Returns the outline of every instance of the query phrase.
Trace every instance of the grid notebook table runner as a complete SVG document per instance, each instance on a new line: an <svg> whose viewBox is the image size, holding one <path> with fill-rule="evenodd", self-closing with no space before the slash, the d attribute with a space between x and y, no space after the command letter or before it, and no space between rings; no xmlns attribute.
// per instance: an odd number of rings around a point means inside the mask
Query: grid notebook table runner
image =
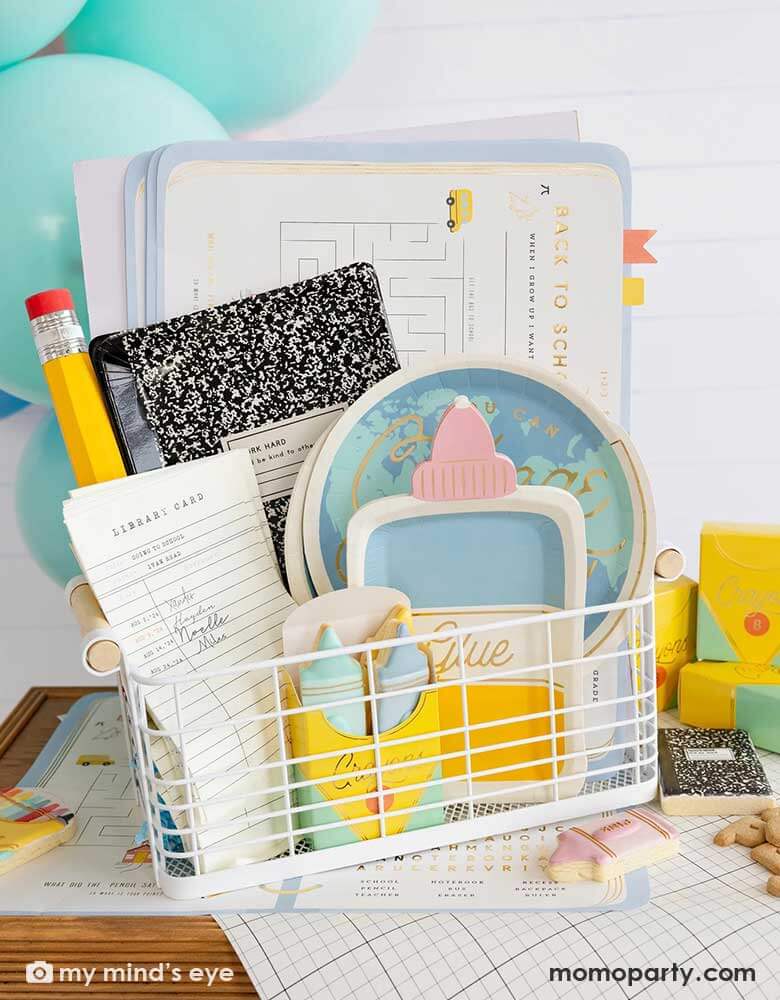
<svg viewBox="0 0 780 1000"><path fill-rule="evenodd" d="M598 906L590 912L378 912L235 914L216 916L264 1000L489 1000L624 1000L628 997L664 1000L690 995L693 1000L777 1000L777 941L780 934L780 906L765 890L767 871L751 860L748 848L721 849L713 844L714 834L725 825L721 817L675 816L674 821L681 834L680 854L651 869L652 901L638 909L606 911ZM550 970L629 969L667 969L666 978L630 986L627 981L550 981ZM780 791L780 755L757 751L776 796ZM738 966L755 970L755 982L728 982L728 976ZM672 979L669 971L675 962L689 979ZM679 726L675 715L663 714L662 725ZM365 878L378 877L373 865L366 867ZM646 807L660 812L657 802Z"/></svg>

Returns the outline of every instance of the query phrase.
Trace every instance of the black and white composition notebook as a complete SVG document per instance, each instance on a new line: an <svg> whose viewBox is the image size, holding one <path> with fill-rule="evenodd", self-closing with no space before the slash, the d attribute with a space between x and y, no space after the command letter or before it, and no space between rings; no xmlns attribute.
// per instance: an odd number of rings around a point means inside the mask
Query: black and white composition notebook
<svg viewBox="0 0 780 1000"><path fill-rule="evenodd" d="M179 688L178 705L171 685L145 688L146 710L157 728L186 731L156 739L153 752L168 807L181 803L182 787L164 783L181 778L185 759L198 823L207 825L192 850L212 849L200 859L203 870L222 868L246 855L245 841L267 836L275 838L250 849L254 861L280 853L287 845L283 820L264 816L283 807L282 795L262 791L281 784L281 771L274 768L246 774L242 770L281 758L276 728L261 721L241 722L243 718L274 710L276 692L268 673L248 671L209 679L204 672L282 656L282 624L295 605L280 580L260 512L260 499L249 453L237 451L72 491L63 506L64 517L78 561L122 647L127 668L145 677L188 676ZM233 797L239 800L219 805L205 803Z"/></svg>
<svg viewBox="0 0 780 1000"><path fill-rule="evenodd" d="M724 815L757 812L772 805L772 791L761 763L748 733L740 730L668 728L659 730L658 739L660 797L663 811L671 815Z"/></svg>
<svg viewBox="0 0 780 1000"><path fill-rule="evenodd" d="M140 447L144 425L154 437L161 464L168 466L239 448L250 450L277 558L284 575L283 554L284 523L295 473L313 444L347 406L400 367L374 269L369 263L357 263L287 286L135 330L98 339L92 352L115 422L132 424L134 431L123 436ZM131 407L126 420L120 411L119 375L100 366L100 359L122 359L144 414L141 420Z"/></svg>

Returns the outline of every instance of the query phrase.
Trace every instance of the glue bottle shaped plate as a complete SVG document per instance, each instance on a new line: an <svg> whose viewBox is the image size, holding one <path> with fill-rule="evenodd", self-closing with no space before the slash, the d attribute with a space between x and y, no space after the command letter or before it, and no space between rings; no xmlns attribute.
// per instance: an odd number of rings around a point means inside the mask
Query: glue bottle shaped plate
<svg viewBox="0 0 780 1000"><path fill-rule="evenodd" d="M417 467L412 480L413 495L372 501L353 515L347 530L347 566L350 585L394 585L409 596L419 634L522 618L557 609L578 609L584 606L586 583L585 520L581 507L569 493L553 486L517 486L512 462L496 452L487 422L465 396L458 396L444 414L433 444L432 458ZM551 623L552 657L571 665L554 669L554 691L550 690L547 669L510 674L548 662L547 624L509 626L464 636L463 649L467 678L477 681L466 688L470 724L480 726L470 732L472 774L477 801L544 801L553 795L552 778L557 777L559 797L575 795L581 789L586 769L583 666L583 619L575 617ZM439 692L442 730L463 726L462 688L445 683L461 676L456 642L446 635L430 644L437 681L444 682ZM444 776L454 778L446 797L463 793L464 757L454 757L444 761ZM457 733L442 739L444 753L464 749L463 735Z"/></svg>

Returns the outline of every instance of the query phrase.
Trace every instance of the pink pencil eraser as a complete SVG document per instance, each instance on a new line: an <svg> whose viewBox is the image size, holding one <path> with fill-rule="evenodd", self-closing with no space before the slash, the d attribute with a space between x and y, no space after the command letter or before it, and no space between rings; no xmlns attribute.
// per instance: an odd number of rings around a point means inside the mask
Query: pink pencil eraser
<svg viewBox="0 0 780 1000"><path fill-rule="evenodd" d="M587 880L603 882L626 874L631 871L673 856L679 852L679 832L665 817L648 810L636 808L606 818L600 817L572 827L559 835L558 844L549 861L546 872L554 881L565 882Z"/></svg>

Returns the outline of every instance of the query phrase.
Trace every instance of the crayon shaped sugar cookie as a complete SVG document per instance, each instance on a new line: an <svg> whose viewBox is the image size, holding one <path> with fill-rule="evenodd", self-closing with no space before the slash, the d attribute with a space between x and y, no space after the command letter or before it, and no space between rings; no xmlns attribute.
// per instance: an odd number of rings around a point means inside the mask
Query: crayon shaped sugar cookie
<svg viewBox="0 0 780 1000"><path fill-rule="evenodd" d="M767 891L771 896L780 897L780 875L771 875L768 880L767 885Z"/></svg>
<svg viewBox="0 0 780 1000"><path fill-rule="evenodd" d="M41 855L72 838L76 829L74 816L70 808L52 798L49 792L42 788L0 788L0 875L5 873Z"/></svg>
<svg viewBox="0 0 780 1000"><path fill-rule="evenodd" d="M643 809L631 809L606 818L602 817L573 826L559 835L558 844L549 861L546 873L554 880L560 882L587 880L602 882L624 875L633 870L676 855L679 850L679 834L672 824L662 816Z"/></svg>
<svg viewBox="0 0 780 1000"><path fill-rule="evenodd" d="M715 835L714 842L717 846L723 847L738 844L742 846L754 848L766 842L765 823L759 817L747 816L729 824Z"/></svg>

